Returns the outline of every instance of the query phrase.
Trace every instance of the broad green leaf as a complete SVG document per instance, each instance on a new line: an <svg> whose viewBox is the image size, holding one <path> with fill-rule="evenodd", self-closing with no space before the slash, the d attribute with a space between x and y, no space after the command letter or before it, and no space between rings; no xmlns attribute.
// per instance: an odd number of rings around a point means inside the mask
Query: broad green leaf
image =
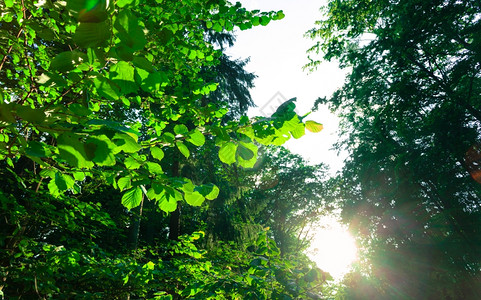
<svg viewBox="0 0 481 300"><path fill-rule="evenodd" d="M200 194L199 192L195 191L191 193L187 192L184 194L184 198L189 205L196 206L201 206L205 200L205 197Z"/></svg>
<svg viewBox="0 0 481 300"><path fill-rule="evenodd" d="M145 38L145 35L143 30L139 23L138 19L127 9L122 9L119 13L116 18L114 25L115 29L119 32L116 33L124 45L131 48L135 51L142 50L147 42Z"/></svg>
<svg viewBox="0 0 481 300"><path fill-rule="evenodd" d="M264 16L262 16L260 20L260 24L263 26L265 26L269 24L270 20L268 17Z"/></svg>
<svg viewBox="0 0 481 300"><path fill-rule="evenodd" d="M300 125L295 128L296 129L290 131L290 132L295 139L298 139L305 135L305 131L304 124L300 123Z"/></svg>
<svg viewBox="0 0 481 300"><path fill-rule="evenodd" d="M46 150L44 147L45 144L40 142L34 141L29 141L28 144L28 146L26 150L26 154L30 156L37 157L46 157Z"/></svg>
<svg viewBox="0 0 481 300"><path fill-rule="evenodd" d="M315 133L319 132L323 129L323 125L314 121L310 120L309 120L305 122L305 128L311 132Z"/></svg>
<svg viewBox="0 0 481 300"><path fill-rule="evenodd" d="M219 194L220 190L219 189L216 185L213 185L212 191L209 194L205 195L205 198L209 200L213 200L217 198Z"/></svg>
<svg viewBox="0 0 481 300"><path fill-rule="evenodd" d="M108 18L108 12L107 12L109 1L107 0L67 0L67 8L72 14L79 22L96 23L104 21Z"/></svg>
<svg viewBox="0 0 481 300"><path fill-rule="evenodd" d="M142 200L142 190L140 187L136 187L131 189L124 193L122 197L121 202L126 208L130 210L135 207L139 206Z"/></svg>
<svg viewBox="0 0 481 300"><path fill-rule="evenodd" d="M160 165L156 163L152 162L148 162L146 163L148 171L154 174L160 175L163 174L163 171Z"/></svg>
<svg viewBox="0 0 481 300"><path fill-rule="evenodd" d="M240 143L237 148L237 155L239 155L242 159L247 160L249 160L253 158L254 156L254 152Z"/></svg>
<svg viewBox="0 0 481 300"><path fill-rule="evenodd" d="M186 145L184 143L180 141L176 141L175 143L180 152L187 158L190 156L190 152Z"/></svg>
<svg viewBox="0 0 481 300"><path fill-rule="evenodd" d="M128 5L132 3L135 0L119 0L117 1L117 5L119 8L123 8L123 7Z"/></svg>
<svg viewBox="0 0 481 300"><path fill-rule="evenodd" d="M134 93L138 90L138 86L135 82L134 75L134 67L129 64L129 62L121 61L111 67L109 72L110 78L115 83L119 86L122 93L126 95L127 94Z"/></svg>
<svg viewBox="0 0 481 300"><path fill-rule="evenodd" d="M253 168L255 164L257 161L257 154L258 150L257 146L252 143L239 142L239 145L237 151L237 162L241 167L246 168ZM242 152L239 152L239 149L242 149Z"/></svg>
<svg viewBox="0 0 481 300"><path fill-rule="evenodd" d="M80 23L77 28L74 35L73 39L75 43L79 46L83 48L93 48L98 47L104 45L109 41L111 36L111 32L109 22L109 20L97 23Z"/></svg>
<svg viewBox="0 0 481 300"><path fill-rule="evenodd" d="M146 79L142 80L142 84L141 86L142 90L146 91L147 92L152 92L159 91L163 86L167 85L168 81L168 78L164 72L157 71L159 72L149 73Z"/></svg>
<svg viewBox="0 0 481 300"><path fill-rule="evenodd" d="M182 189L185 193L190 193L194 192L195 188L196 188L195 186L190 179L184 179L186 182L183 184Z"/></svg>
<svg viewBox="0 0 481 300"><path fill-rule="evenodd" d="M205 142L205 137L199 130L195 129L195 130L189 133L187 140L189 142L196 146L202 146Z"/></svg>
<svg viewBox="0 0 481 300"><path fill-rule="evenodd" d="M64 174L59 173L57 172L54 177L50 181L48 185L49 190L52 195L56 197L60 196L61 193L73 187L75 183L75 181L71 176Z"/></svg>
<svg viewBox="0 0 481 300"><path fill-rule="evenodd" d="M112 139L115 144L118 148L117 151L123 151L126 153L136 153L140 151L141 147L131 135L124 133L116 133Z"/></svg>
<svg viewBox="0 0 481 300"><path fill-rule="evenodd" d="M101 76L97 76L99 77L94 78L93 82L98 93L101 96L111 100L118 100L121 94L119 87L112 81L108 79Z"/></svg>
<svg viewBox="0 0 481 300"><path fill-rule="evenodd" d="M4 125L5 126L10 125L10 124L15 122L15 117L13 113L14 112L15 104L13 103L5 104L7 103L0 103L0 125Z"/></svg>
<svg viewBox="0 0 481 300"><path fill-rule="evenodd" d="M167 212L167 213L175 211L177 208L177 202L175 199L164 196L159 199L158 204L159 208L163 211Z"/></svg>
<svg viewBox="0 0 481 300"><path fill-rule="evenodd" d="M158 147L153 147L151 148L150 149L151 153L154 158L160 161L164 158L164 153L162 149Z"/></svg>
<svg viewBox="0 0 481 300"><path fill-rule="evenodd" d="M79 168L90 168L94 166L93 162L87 160L87 155L84 149L84 143L80 141L79 137L72 133L64 133L58 137L57 142L57 146L59 150L59 154L61 158L68 162L71 166Z"/></svg>
<svg viewBox="0 0 481 300"><path fill-rule="evenodd" d="M120 178L117 183L119 189L122 191L126 189L128 189L132 187L131 181L131 177L130 176L126 176L121 178Z"/></svg>
<svg viewBox="0 0 481 300"><path fill-rule="evenodd" d="M201 186L199 186L194 188L194 191L197 191L208 200L211 200L216 199L219 193L219 189L216 185L212 184L205 184Z"/></svg>
<svg viewBox="0 0 481 300"><path fill-rule="evenodd" d="M114 154L114 150L116 146L114 143L112 143L108 137L104 135L100 135L98 136L94 136L88 139L84 144L84 148L88 159L92 161L101 166L112 166L116 164L116 162Z"/></svg>
<svg viewBox="0 0 481 300"><path fill-rule="evenodd" d="M86 177L86 176L85 172L75 172L74 171L73 176L76 181L83 181Z"/></svg>
<svg viewBox="0 0 481 300"><path fill-rule="evenodd" d="M227 164L231 164L235 162L236 160L236 155L237 145L231 142L228 142L223 144L220 148L219 153L219 157L222 162Z"/></svg>
<svg viewBox="0 0 481 300"><path fill-rule="evenodd" d="M164 195L165 191L164 187L160 184L154 182L147 192L147 197L151 200L157 200L161 198Z"/></svg>
<svg viewBox="0 0 481 300"><path fill-rule="evenodd" d="M187 126L186 126L182 124L179 124L174 126L174 130L175 134L178 134L183 135L188 132L188 130Z"/></svg>
<svg viewBox="0 0 481 300"><path fill-rule="evenodd" d="M43 170L39 172L41 173L39 175L44 178L48 177L53 178L54 178L56 172L54 170L50 169L43 169Z"/></svg>
<svg viewBox="0 0 481 300"><path fill-rule="evenodd" d="M51 61L50 66L50 70L62 72L66 72L75 69L77 65L87 61L88 59L86 54L76 50L72 51L62 52L55 56L55 58Z"/></svg>
<svg viewBox="0 0 481 300"><path fill-rule="evenodd" d="M141 165L135 158L131 157L127 157L124 161L124 163L127 169L138 169Z"/></svg>
<svg viewBox="0 0 481 300"><path fill-rule="evenodd" d="M40 124L44 122L46 117L44 112L43 111L38 109L34 109L29 106L17 106L17 115L18 117L23 119L28 122L36 124Z"/></svg>
<svg viewBox="0 0 481 300"><path fill-rule="evenodd" d="M154 72L155 70L155 69L153 65L150 61L145 58L140 56L136 56L133 60L132 62L134 65L136 67L149 72Z"/></svg>

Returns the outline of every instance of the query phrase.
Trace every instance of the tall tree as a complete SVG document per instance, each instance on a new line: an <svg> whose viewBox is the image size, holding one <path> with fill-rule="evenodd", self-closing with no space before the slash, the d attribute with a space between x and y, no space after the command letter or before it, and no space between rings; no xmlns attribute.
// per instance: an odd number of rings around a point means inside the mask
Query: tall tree
<svg viewBox="0 0 481 300"><path fill-rule="evenodd" d="M342 138L337 147L349 149L350 154L339 180L339 189L331 195L338 200L345 219L364 241L372 266L372 274L378 278L388 298L407 299L475 299L481 296L479 287L480 269L481 188L476 180L479 161L478 149L481 125L481 71L480 50L481 22L479 16L481 5L478 1L425 1L412 0L403 2L381 1L330 1L325 9L325 19L317 23L318 27L307 33L320 42L311 49L311 55L322 52L325 59L339 59L341 66L353 68L345 85L328 99L319 99L318 103L327 103L342 116ZM311 57L312 61L307 67L314 68L320 63Z"/></svg>
<svg viewBox="0 0 481 300"><path fill-rule="evenodd" d="M293 100L270 118L224 120L228 107L218 101L206 101L209 94L225 86L217 82L220 72L209 78L205 72L214 72L226 56L206 35L206 29L225 33L237 27L243 30L283 18L283 13L251 11L225 1L129 1L19 1L5 0L0 5L0 247L0 295L12 298L126 299L130 297L152 299L192 298L197 299L248 297L259 299L303 296L312 291L319 292L323 281L320 271L302 257L292 265L280 258L278 248L264 229L260 231L251 252L237 251L234 246L217 247L210 258L198 245L204 234L201 225L187 232L191 235L179 235L177 219L173 217L169 227L165 215L177 211L180 205L198 207L218 197L219 187L212 181L197 180L194 173L185 171L186 162L202 151L211 151L214 159L231 166L250 168L256 163L258 144L281 144L291 137L299 138L317 122L306 122L294 112ZM152 213L158 213L165 237L170 233L172 241L142 240L142 223ZM243 63L232 63L230 69L240 71ZM247 84L252 77L241 72Z"/></svg>

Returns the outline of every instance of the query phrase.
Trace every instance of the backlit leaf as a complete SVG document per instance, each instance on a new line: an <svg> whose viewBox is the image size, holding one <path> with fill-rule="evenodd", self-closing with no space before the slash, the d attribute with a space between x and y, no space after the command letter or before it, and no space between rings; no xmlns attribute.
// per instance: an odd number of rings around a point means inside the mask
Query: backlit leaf
<svg viewBox="0 0 481 300"><path fill-rule="evenodd" d="M190 133L189 134L189 138L186 140L196 146L202 146L205 142L205 137L199 130L195 129L195 130Z"/></svg>
<svg viewBox="0 0 481 300"><path fill-rule="evenodd" d="M219 157L221 161L227 164L231 164L235 162L236 160L236 155L237 145L231 142L227 142L220 147L219 153Z"/></svg>
<svg viewBox="0 0 481 300"><path fill-rule="evenodd" d="M130 210L135 207L139 206L142 200L142 190L140 187L136 187L131 189L124 193L122 197L121 202L126 208Z"/></svg>
<svg viewBox="0 0 481 300"><path fill-rule="evenodd" d="M150 148L151 153L154 158L160 161L161 160L164 158L164 153L162 149L158 147L154 147Z"/></svg>
<svg viewBox="0 0 481 300"><path fill-rule="evenodd" d="M305 128L311 132L315 133L319 132L323 129L323 125L314 121L310 120L309 120L305 122Z"/></svg>
<svg viewBox="0 0 481 300"><path fill-rule="evenodd" d="M187 158L190 156L190 152L186 145L180 141L176 141L176 143L175 143L180 152Z"/></svg>

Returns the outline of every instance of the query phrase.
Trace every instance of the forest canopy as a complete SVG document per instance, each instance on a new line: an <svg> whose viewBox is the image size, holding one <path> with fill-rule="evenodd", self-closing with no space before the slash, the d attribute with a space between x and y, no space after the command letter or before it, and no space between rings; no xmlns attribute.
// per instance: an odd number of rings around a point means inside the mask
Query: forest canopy
<svg viewBox="0 0 481 300"><path fill-rule="evenodd" d="M226 49L235 44L235 32L283 21L284 11L247 10L240 4L222 0L114 0L0 0L0 297L4 299L481 299L481 3L476 0L405 0L329 0L321 10L323 16L306 35L315 44L308 50L306 70L321 71L322 62L330 59L349 71L344 85L330 96L317 99L314 109L325 104L342 119L336 149L349 152L342 171L332 177L324 165L313 165L282 147L286 141L322 131L322 124L295 113L296 97L281 104L271 116L247 117L246 111L255 104L250 94L256 75L245 70L249 59L228 57ZM359 242L361 260L338 284L304 254L310 242L306 234L321 216L340 210L341 218Z"/></svg>
<svg viewBox="0 0 481 300"><path fill-rule="evenodd" d="M481 3L477 1L427 1L419 0L397 1L347 1L330 1L323 10L324 18L306 34L317 42L310 50L311 61L306 67L314 70L322 61L314 59L318 53L326 60L338 60L341 66L352 69L344 86L330 97L319 99L316 105L327 104L341 116L341 136L337 147L350 153L342 173L331 181L330 197L342 210L343 219L361 241L367 265L347 279L347 299L477 299L481 297L480 273L481 183L479 176L481 125Z"/></svg>
<svg viewBox="0 0 481 300"><path fill-rule="evenodd" d="M286 206L272 195L280 192L278 184L262 185L255 178L281 183L286 189L285 176L292 174L298 184L308 184L321 178L318 169L278 147L291 138L300 138L307 131L319 132L323 125L295 113L295 98L281 105L273 115L249 119L244 113L253 104L248 89L256 76L244 70L246 61L229 57L224 52L235 40L233 28L244 30L282 19L283 12L248 11L240 5L224 1L190 1L81 0L58 1L2 0L0 4L0 220L0 295L8 299L60 298L71 299L256 299L317 297L328 277L303 255L292 256L306 247L305 242L297 242L298 232L305 223L285 228L275 223L293 219L318 211L321 201L316 190L302 193L292 187L292 193L300 193L299 204ZM277 159L297 160L296 166L272 163Z"/></svg>

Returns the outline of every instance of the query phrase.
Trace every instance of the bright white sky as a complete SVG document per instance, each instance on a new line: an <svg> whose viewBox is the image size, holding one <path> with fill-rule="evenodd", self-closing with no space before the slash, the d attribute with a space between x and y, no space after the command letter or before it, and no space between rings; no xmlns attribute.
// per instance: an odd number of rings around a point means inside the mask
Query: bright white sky
<svg viewBox="0 0 481 300"><path fill-rule="evenodd" d="M311 110L316 99L323 96L329 96L343 84L346 72L339 69L336 63L323 63L318 70L309 74L301 68L308 62L306 50L315 43L304 37L304 33L313 27L315 21L321 18L319 8L325 4L325 0L242 0L241 3L249 10L258 9L262 11L274 11L283 10L286 16L283 20L272 22L266 26L258 26L249 30L237 32L237 42L227 53L234 58L245 58L250 57L251 61L247 66L247 70L255 73L258 77L255 82L255 88L251 90L252 97L258 107L249 111L250 116L272 114L273 110L268 108L260 110L265 106L274 101L274 111L278 105L277 101L283 96L287 99L297 97L297 113L303 115ZM353 240L342 226L336 222L335 218L327 218L319 221L329 227L317 226L315 236L308 254L318 265L322 269L331 273L334 278L338 279L345 273L348 266L356 257L356 248ZM336 151L330 149L337 138L338 119L326 108L321 108L318 112L310 114L307 118L324 124L324 130L319 133L308 133L299 140L290 140L286 146L293 152L301 155L312 163L324 163L331 167L331 175L341 169L344 157L338 157Z"/></svg>
<svg viewBox="0 0 481 300"><path fill-rule="evenodd" d="M249 10L258 9L262 11L274 11L283 10L286 17L279 21L274 21L266 26L257 26L245 31L237 31L237 41L233 48L229 49L228 54L235 58L245 58L250 57L251 60L246 69L258 75L255 83L255 87L251 92L254 101L258 107L250 110L248 115L265 115L259 110L273 98L274 104L280 97L278 93L288 99L297 97L297 111L301 115L311 111L314 102L318 97L329 96L344 83L345 72L339 69L336 63L323 63L318 70L309 74L301 68L308 62L306 50L315 43L303 34L314 26L314 22L322 17L318 8L325 4L325 0L244 0L240 3ZM308 133L299 140L290 140L286 146L293 152L301 155L312 163L327 163L330 167L333 174L342 167L342 158L338 158L336 151L330 149L337 138L336 132L338 123L336 117L329 112L326 107L306 117L323 124L324 130L319 133ZM266 109L270 115L273 112Z"/></svg>

